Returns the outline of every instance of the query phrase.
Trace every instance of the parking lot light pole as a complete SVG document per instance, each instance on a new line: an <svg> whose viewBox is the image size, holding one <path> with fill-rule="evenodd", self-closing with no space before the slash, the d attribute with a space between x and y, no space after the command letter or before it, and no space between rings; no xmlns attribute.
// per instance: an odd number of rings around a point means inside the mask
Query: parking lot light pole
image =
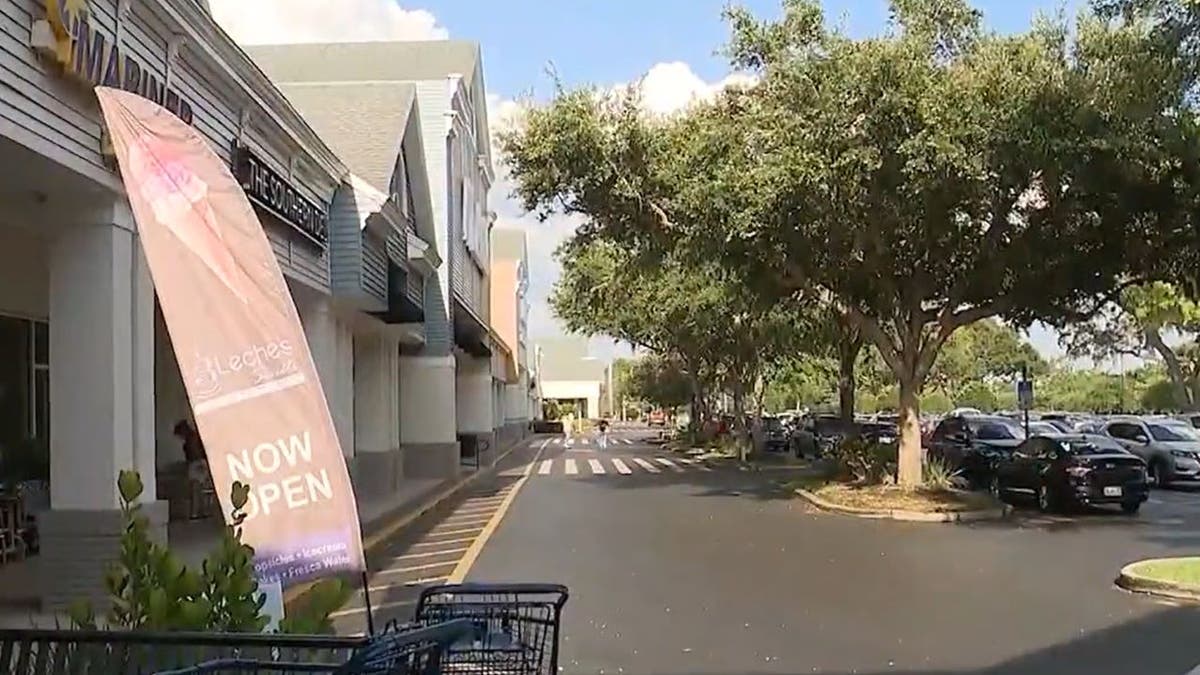
<svg viewBox="0 0 1200 675"><path fill-rule="evenodd" d="M1023 410L1024 429L1027 439L1029 435L1029 409L1031 406L1032 401L1021 401ZM1022 363L1021 374L1022 382L1028 382L1028 368L1026 363Z"/></svg>

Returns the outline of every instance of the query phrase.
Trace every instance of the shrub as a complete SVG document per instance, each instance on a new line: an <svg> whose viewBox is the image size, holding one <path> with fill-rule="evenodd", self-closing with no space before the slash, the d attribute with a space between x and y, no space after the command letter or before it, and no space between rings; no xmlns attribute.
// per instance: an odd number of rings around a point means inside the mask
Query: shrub
<svg viewBox="0 0 1200 675"><path fill-rule="evenodd" d="M894 444L886 444L866 441L858 437L844 439L835 444L830 452L835 469L835 479L842 481L868 485L876 485L892 480L895 475L898 457L898 447Z"/></svg>
<svg viewBox="0 0 1200 675"><path fill-rule="evenodd" d="M947 463L937 458L928 458L925 463L923 471L924 485L928 489L940 491L947 491L958 486L955 473Z"/></svg>
<svg viewBox="0 0 1200 675"><path fill-rule="evenodd" d="M249 486L235 481L230 492L233 509L232 524L226 525L217 548L207 556L198 572L189 568L166 546L155 541L149 534L149 523L137 501L144 489L140 475L134 471L122 471L117 482L125 525L117 561L106 571L105 585L111 604L102 626L107 629L152 630L159 631L182 630L228 632L262 632L270 619L261 613L266 597L260 593L253 567L254 548L242 542L243 509L248 500ZM281 621L280 632L333 632L329 616L345 602L350 592L348 586L339 579L326 579L313 586L305 607ZM69 619L76 629L97 629L99 623L93 607L86 601L78 601L68 610Z"/></svg>

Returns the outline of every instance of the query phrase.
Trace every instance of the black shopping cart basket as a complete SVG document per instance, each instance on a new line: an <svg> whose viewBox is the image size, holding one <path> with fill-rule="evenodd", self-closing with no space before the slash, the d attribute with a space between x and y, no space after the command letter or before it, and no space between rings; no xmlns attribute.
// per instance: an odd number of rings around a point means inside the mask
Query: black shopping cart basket
<svg viewBox="0 0 1200 675"><path fill-rule="evenodd" d="M464 619L429 624L404 630L392 631L365 639L363 645L344 663L338 664L246 658L230 658L216 659L185 668L158 672L154 675L242 675L267 673L285 675L304 673L316 673L324 675L438 675L443 672L443 662L450 646L471 638L475 631L475 624Z"/></svg>
<svg viewBox="0 0 1200 675"><path fill-rule="evenodd" d="M506 584L467 583L435 586L424 589L419 598L414 620L416 625L430 625L465 618L472 624L472 633L451 643L442 660L442 672L499 675L556 675L558 671L558 652L561 614L568 597L567 587L561 585L528 583Z"/></svg>

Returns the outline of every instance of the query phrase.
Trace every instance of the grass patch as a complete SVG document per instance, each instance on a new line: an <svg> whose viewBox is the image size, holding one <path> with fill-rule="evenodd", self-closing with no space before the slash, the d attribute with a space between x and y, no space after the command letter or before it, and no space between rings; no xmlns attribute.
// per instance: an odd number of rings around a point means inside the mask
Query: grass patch
<svg viewBox="0 0 1200 675"><path fill-rule="evenodd" d="M815 488L808 488L821 498L842 506L883 511L896 510L930 513L968 511L1001 507L1000 503L985 494L923 487L907 488L891 485L858 486L844 483L824 483Z"/></svg>
<svg viewBox="0 0 1200 675"><path fill-rule="evenodd" d="M1153 560L1135 564L1129 571L1154 580L1195 587L1200 589L1200 557L1183 557L1159 560Z"/></svg>

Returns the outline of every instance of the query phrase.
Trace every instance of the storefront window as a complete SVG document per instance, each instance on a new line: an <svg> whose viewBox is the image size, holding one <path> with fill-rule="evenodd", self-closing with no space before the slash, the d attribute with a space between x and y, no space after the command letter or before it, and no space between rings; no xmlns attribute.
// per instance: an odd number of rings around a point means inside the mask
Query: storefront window
<svg viewBox="0 0 1200 675"><path fill-rule="evenodd" d="M0 315L0 447L11 447L22 444L32 438L47 439L49 434L49 367L48 324L44 322Z"/></svg>

